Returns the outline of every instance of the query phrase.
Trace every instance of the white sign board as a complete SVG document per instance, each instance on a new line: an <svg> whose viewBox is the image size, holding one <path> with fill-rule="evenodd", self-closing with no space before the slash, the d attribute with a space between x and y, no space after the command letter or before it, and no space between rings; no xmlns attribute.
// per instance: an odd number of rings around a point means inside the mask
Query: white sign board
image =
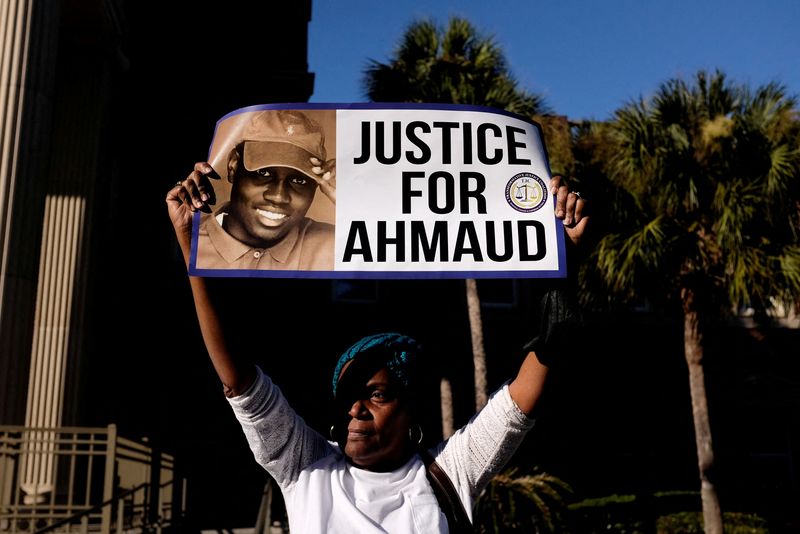
<svg viewBox="0 0 800 534"><path fill-rule="evenodd" d="M214 182L217 201L213 214L196 214L190 268L191 275L223 276L334 278L461 278L562 277L566 275L563 228L554 215L554 199L549 191L550 171L538 124L503 111L471 106L375 104L294 104L257 106L235 111L219 121L208 159L221 179Z"/></svg>

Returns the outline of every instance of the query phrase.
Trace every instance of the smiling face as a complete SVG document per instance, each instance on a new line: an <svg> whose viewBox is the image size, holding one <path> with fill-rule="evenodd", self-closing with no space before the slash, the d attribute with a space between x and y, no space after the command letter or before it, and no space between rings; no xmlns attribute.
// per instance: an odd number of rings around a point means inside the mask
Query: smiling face
<svg viewBox="0 0 800 534"><path fill-rule="evenodd" d="M346 429L346 435L339 438L344 453L354 465L364 469L375 471L387 471L402 466L413 455L413 447L409 439L409 429L412 423L411 415L406 403L399 395L400 390L387 368L383 367L359 386L353 387L339 402L340 409L348 409L347 414L343 418L339 428Z"/></svg>
<svg viewBox="0 0 800 534"><path fill-rule="evenodd" d="M234 237L243 243L256 248L268 248L280 242L292 229L301 223L312 203L317 186L316 182L303 173L292 168L275 166L249 171L241 167L233 180L228 214L223 221L223 228Z"/></svg>

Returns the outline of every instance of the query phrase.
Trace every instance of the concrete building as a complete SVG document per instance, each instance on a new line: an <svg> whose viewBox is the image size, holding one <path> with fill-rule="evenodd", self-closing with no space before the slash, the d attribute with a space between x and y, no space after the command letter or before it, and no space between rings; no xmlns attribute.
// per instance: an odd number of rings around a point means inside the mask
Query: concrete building
<svg viewBox="0 0 800 534"><path fill-rule="evenodd" d="M312 2L225 2L211 8L187 1L169 2L111 0L3 0L0 4L0 382L0 424L30 428L101 427L114 423L121 437L150 437L149 446L161 445L160 395L180 363L162 364L174 351L174 325L191 321L168 310L180 274L163 204L163 195L176 180L190 172L192 161L203 159L217 119L230 110L249 104L308 100L314 85L307 64L307 30ZM66 491L58 477L63 437L74 445L80 438L54 431L42 434L4 433L4 437L19 446L24 435L33 444L27 453L18 453L14 470L0 460L0 471L20 470L12 485L24 494L0 488L0 506L13 497L27 505L54 501L54 495ZM116 474L121 484L126 475L121 468Z"/></svg>

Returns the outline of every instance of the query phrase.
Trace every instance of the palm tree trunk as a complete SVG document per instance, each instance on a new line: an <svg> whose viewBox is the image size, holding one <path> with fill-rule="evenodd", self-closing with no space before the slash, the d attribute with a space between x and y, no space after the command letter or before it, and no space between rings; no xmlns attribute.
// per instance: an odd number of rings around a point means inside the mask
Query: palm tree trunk
<svg viewBox="0 0 800 534"><path fill-rule="evenodd" d="M445 440L452 436L454 432L454 424L453 403L451 383L448 378L442 377L440 384L440 398L442 425L442 437Z"/></svg>
<svg viewBox="0 0 800 534"><path fill-rule="evenodd" d="M690 388L701 488L701 494L705 534L722 534L722 518L718 495L710 477L714 462L714 458L703 367L703 336L694 299L694 291L685 287L681 292L684 315L684 350L689 372Z"/></svg>
<svg viewBox="0 0 800 534"><path fill-rule="evenodd" d="M482 325L480 306L480 301L477 289L477 284L475 279L466 279L466 287L468 314L472 341L474 372L475 393L476 411L481 409L487 404L487 383L486 360L483 340Z"/></svg>

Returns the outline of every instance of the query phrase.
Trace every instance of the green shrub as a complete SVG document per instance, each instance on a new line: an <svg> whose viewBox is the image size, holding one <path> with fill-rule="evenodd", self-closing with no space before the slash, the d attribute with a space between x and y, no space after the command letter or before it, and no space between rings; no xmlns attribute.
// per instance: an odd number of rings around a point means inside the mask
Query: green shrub
<svg viewBox="0 0 800 534"><path fill-rule="evenodd" d="M604 508L610 505L620 505L632 503L636 501L636 495L619 495L616 494L598 498L592 498L568 505L569 510L576 510L600 508Z"/></svg>
<svg viewBox="0 0 800 534"><path fill-rule="evenodd" d="M682 512L659 517L656 524L657 534L703 534L703 518L701 512ZM768 534L767 523L764 519L756 515L729 512L723 514L723 528L725 534Z"/></svg>
<svg viewBox="0 0 800 534"><path fill-rule="evenodd" d="M571 529L576 532L612 532L616 534L641 534L646 531L645 519L642 514L637 496L633 495L615 495L586 499L568 506L571 518Z"/></svg>
<svg viewBox="0 0 800 534"><path fill-rule="evenodd" d="M658 518L656 524L656 529L658 534L691 534L695 533L704 534L702 513L696 512L680 512L663 516Z"/></svg>
<svg viewBox="0 0 800 534"><path fill-rule="evenodd" d="M652 532L655 524L657 534L704 534L702 513L698 511L701 505L699 491L657 491L650 495L621 495L615 494L603 497L586 499L568 506L570 532L578 534L606 532L613 532L617 534L638 534L644 532ZM723 514L724 534L765 534L769 532L766 520L756 515L750 514L728 512Z"/></svg>

